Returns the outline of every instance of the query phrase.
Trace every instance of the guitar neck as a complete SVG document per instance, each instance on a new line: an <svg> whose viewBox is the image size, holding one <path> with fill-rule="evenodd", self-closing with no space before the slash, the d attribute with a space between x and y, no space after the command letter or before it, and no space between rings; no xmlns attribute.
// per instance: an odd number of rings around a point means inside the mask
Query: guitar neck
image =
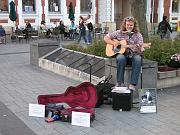
<svg viewBox="0 0 180 135"><path fill-rule="evenodd" d="M134 46L132 45L120 45L121 47L126 48L132 48Z"/></svg>
<svg viewBox="0 0 180 135"><path fill-rule="evenodd" d="M120 45L121 47L126 48L132 48L136 46L132 45ZM145 43L141 46L144 48L150 48L150 45L147 43Z"/></svg>

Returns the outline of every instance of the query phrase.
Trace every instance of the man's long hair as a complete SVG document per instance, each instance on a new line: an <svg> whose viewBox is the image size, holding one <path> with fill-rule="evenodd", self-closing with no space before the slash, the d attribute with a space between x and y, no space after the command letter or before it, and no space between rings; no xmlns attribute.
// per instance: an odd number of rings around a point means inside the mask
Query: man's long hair
<svg viewBox="0 0 180 135"><path fill-rule="evenodd" d="M124 18L124 19L121 26L121 30L123 31L127 31L126 28L126 22L129 21L135 22L134 23L134 27L132 31L132 32L136 33L140 32L139 31L138 23L136 19L132 17L128 17Z"/></svg>

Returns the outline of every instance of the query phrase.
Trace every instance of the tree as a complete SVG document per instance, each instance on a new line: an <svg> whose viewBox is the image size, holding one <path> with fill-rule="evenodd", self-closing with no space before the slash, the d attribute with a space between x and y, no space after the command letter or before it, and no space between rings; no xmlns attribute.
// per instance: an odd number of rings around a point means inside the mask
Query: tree
<svg viewBox="0 0 180 135"><path fill-rule="evenodd" d="M148 41L149 40L148 35L147 23L146 18L146 7L147 3L146 1L148 0L130 0L131 8L131 13L133 17L137 19L139 25L140 31L142 34L145 41Z"/></svg>

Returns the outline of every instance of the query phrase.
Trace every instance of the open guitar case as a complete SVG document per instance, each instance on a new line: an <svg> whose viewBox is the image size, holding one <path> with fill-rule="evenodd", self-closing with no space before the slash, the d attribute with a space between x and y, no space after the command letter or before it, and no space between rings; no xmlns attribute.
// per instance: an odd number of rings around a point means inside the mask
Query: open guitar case
<svg viewBox="0 0 180 135"><path fill-rule="evenodd" d="M60 116L59 120L63 121L67 121L70 122L71 120L72 111L90 113L90 120L93 121L95 117L95 112L94 108L96 104L97 100L97 95L95 86L91 83L91 72L90 73L90 82L84 82L80 84L77 86L72 86L68 87L64 93L58 94L39 95L38 98L38 103L41 104L45 105L46 108L45 117L48 117L50 111L51 112L55 112ZM66 103L69 107L65 109L63 105L57 106L59 105L55 105L60 103ZM92 66L88 63L87 63L88 65ZM90 66L90 70L92 69L91 68Z"/></svg>

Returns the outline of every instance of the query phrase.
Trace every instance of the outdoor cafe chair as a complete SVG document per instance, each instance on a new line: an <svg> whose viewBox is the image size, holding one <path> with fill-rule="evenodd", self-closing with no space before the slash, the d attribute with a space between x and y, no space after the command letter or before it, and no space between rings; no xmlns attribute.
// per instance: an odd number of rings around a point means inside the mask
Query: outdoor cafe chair
<svg viewBox="0 0 180 135"><path fill-rule="evenodd" d="M23 39L25 39L26 34L24 34L22 30L18 29L16 31L15 29L15 34L16 38L19 40L19 44Z"/></svg>
<svg viewBox="0 0 180 135"><path fill-rule="evenodd" d="M94 36L95 40L97 36L98 36L100 40L102 36L102 28L95 28L94 31Z"/></svg>

